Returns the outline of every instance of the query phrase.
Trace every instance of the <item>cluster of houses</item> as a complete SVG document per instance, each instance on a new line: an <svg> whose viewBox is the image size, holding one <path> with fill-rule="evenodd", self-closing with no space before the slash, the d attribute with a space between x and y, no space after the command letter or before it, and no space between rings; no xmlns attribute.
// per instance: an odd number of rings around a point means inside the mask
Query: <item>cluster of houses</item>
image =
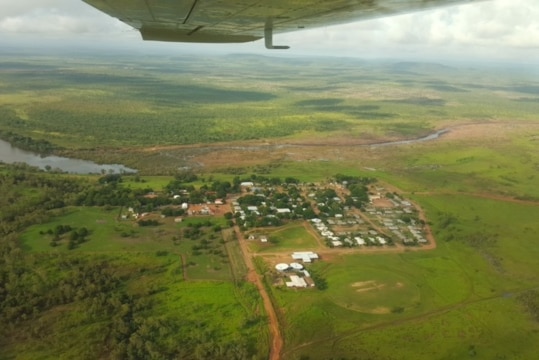
<svg viewBox="0 0 539 360"><path fill-rule="evenodd" d="M324 238L330 247L355 246L364 246L377 245L381 246L389 244L392 241L379 234L376 230L368 229L363 220L339 221L335 221L328 219L324 221L317 218L311 219L313 225L318 231L320 235ZM338 225L341 229L345 226L353 227L353 231L344 231L336 232L332 230L334 225Z"/></svg>
<svg viewBox="0 0 539 360"><path fill-rule="evenodd" d="M314 287L315 284L309 272L305 269L303 265L297 262L293 262L289 264L285 263L280 263L274 266L278 272L283 273L288 277L289 281L285 281L285 285L290 288L301 288ZM318 254L310 251L303 251L299 252L294 252L292 255L292 259L296 260L300 260L305 263L309 263L316 259L320 259L319 258Z"/></svg>
<svg viewBox="0 0 539 360"><path fill-rule="evenodd" d="M419 222L416 216L416 212L412 204L407 200L401 199L398 195L391 194L391 198L386 198L378 191L373 191L374 195L369 195L369 203L362 210L350 208L345 206L342 214L337 214L331 218L314 218L310 220L313 226L330 247L377 246L391 245L395 241L399 241L406 245L424 244L428 242L425 237L423 227ZM373 188L373 190L383 190L383 188Z"/></svg>
<svg viewBox="0 0 539 360"><path fill-rule="evenodd" d="M397 240L405 245L427 244L422 225L416 217L416 211L411 202L394 194L383 195L386 190L373 184L369 186L368 203L364 203L360 209L356 206L345 203L346 193L346 185L332 183L329 188L319 188L312 185L297 185L294 195L288 193L278 198L280 204L286 203L288 207L278 207L274 200L276 192L274 188L258 187L252 182L244 182L241 187L249 187L253 195L260 199L258 205L242 205L237 200L232 203L234 213L245 227L268 226L272 225L268 218L308 218L329 247L382 246L393 245ZM264 224L260 226L260 220L255 221L254 217L267 219ZM297 189L300 193L307 194L305 198L298 194ZM307 213L306 206L310 211L310 216L306 217ZM337 191L342 192L343 199L338 195Z"/></svg>
<svg viewBox="0 0 539 360"><path fill-rule="evenodd" d="M285 184L277 185L269 184L261 185L250 182L243 182L239 185L242 190L243 196L232 202L232 211L237 220L237 224L249 227L281 225L281 220L288 219L299 219L304 218L306 209L312 211L310 204L301 194L301 185L293 184Z"/></svg>
<svg viewBox="0 0 539 360"><path fill-rule="evenodd" d="M423 228L415 216L413 216L415 210L410 201L403 199L393 193L391 198L384 199L391 204L391 207L379 208L373 205L374 199L370 206L365 207L365 212L372 220L376 221L390 233L405 245L424 244L428 242L425 238Z"/></svg>
<svg viewBox="0 0 539 360"><path fill-rule="evenodd" d="M324 186L314 184L263 182L259 184L252 181L243 181L238 185L242 190L242 196L231 200L231 211L236 219L236 223L244 228L263 228L269 226L278 226L288 221L308 218L329 247L378 246L391 245L397 241L407 245L424 244L428 242L424 233L423 224L417 217L417 212L411 202L394 193L386 193L385 189L373 183L364 186L369 197L354 197L354 191L348 181L332 182ZM216 199L198 205L185 203L185 198L190 195L187 190L181 189L171 193L171 197L180 205L187 215L217 215L226 208L221 209L220 205L224 205L226 201L222 199ZM127 214L121 217L138 219L147 214L137 214L131 207ZM268 242L267 236L258 236L261 242ZM155 197L155 193L147 193L146 197ZM174 220L181 221L181 216ZM250 235L249 239L255 240Z"/></svg>

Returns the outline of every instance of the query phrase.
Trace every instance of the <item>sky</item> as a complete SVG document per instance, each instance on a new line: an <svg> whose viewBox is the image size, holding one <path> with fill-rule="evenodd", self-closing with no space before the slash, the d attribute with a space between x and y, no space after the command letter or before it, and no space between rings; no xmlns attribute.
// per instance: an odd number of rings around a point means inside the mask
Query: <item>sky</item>
<svg viewBox="0 0 539 360"><path fill-rule="evenodd" d="M291 46L291 50L287 50L285 56L302 55L318 55L349 56L365 58L461 59L523 63L532 64L539 61L539 0L491 0L482 2L417 13L283 34L277 34L274 39L275 44ZM195 53L199 52L275 54L275 50L265 50L262 41L244 44L195 44L143 42L137 32L128 26L78 0L0 0L0 46L19 46L29 49L64 47L96 49L125 48L144 53Z"/></svg>

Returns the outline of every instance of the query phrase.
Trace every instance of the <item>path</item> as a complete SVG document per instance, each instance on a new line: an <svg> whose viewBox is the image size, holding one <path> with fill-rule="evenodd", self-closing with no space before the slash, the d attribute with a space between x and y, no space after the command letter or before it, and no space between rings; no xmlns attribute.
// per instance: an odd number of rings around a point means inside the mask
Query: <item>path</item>
<svg viewBox="0 0 539 360"><path fill-rule="evenodd" d="M261 277L257 272L246 242L239 228L236 224L234 227L235 232L245 259L245 263L248 269L247 280L255 284L263 300L265 310L268 316L270 333L272 339L271 343L269 360L279 360L283 345L283 341L276 312L271 301L270 297L265 288Z"/></svg>

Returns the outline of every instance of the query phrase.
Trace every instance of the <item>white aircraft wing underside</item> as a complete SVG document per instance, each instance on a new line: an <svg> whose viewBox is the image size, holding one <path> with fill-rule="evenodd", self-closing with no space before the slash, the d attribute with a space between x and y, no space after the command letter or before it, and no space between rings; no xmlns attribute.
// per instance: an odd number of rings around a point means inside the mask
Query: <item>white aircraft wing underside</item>
<svg viewBox="0 0 539 360"><path fill-rule="evenodd" d="M187 42L205 42L218 43L254 41L268 36L268 32L288 32L300 29L317 27L388 16L438 7L475 2L481 0L83 0L83 1L139 30L144 40Z"/></svg>

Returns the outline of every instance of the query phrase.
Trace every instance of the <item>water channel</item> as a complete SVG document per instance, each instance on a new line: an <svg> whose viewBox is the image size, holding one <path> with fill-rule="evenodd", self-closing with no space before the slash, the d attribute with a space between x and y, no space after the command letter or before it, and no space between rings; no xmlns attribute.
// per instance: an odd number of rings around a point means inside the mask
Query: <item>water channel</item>
<svg viewBox="0 0 539 360"><path fill-rule="evenodd" d="M16 148L6 141L0 140L0 161L10 164L13 163L25 163L29 165L43 169L59 170L63 172L79 174L99 174L103 172L110 173L132 173L137 171L120 164L98 164L90 161L61 157L52 155L50 156L42 156L38 154Z"/></svg>

